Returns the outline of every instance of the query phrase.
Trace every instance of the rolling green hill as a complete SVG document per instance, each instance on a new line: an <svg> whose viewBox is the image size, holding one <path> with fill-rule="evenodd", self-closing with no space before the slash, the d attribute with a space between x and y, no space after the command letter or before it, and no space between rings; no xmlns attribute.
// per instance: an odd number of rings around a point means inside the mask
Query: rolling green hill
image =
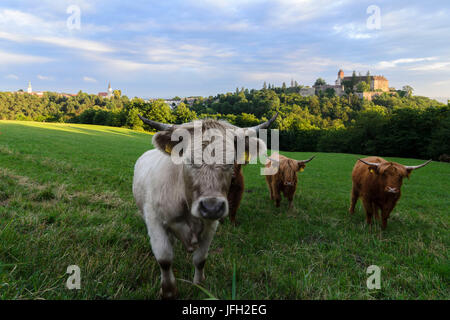
<svg viewBox="0 0 450 320"><path fill-rule="evenodd" d="M450 164L434 162L416 172L404 183L402 197L390 218L387 230L382 232L378 224L372 230L367 227L360 201L353 217L348 214L352 168L359 155L319 153L299 176L299 185L295 199L295 209L289 212L285 201L278 210L270 200L264 177L259 175L259 165L249 165L244 168L246 191L237 217L239 225L233 228L228 221L220 226L213 242L207 262L205 288L220 299L231 299L233 263L236 267L237 299L449 299L449 252ZM151 135L114 127L30 122L0 121L0 299L158 299L159 283L159 268L152 254L145 226L134 203L131 190L134 163L141 154L151 147ZM175 272L177 278L191 281L194 273L190 255L178 243L176 247ZM81 290L66 290L66 267L77 264L81 269ZM374 264L381 267L381 290L366 289L366 267ZM180 298L202 299L207 297L202 291L186 282L178 281ZM407 165L417 165L422 160L388 158ZM306 159L311 153L283 153L295 159Z"/></svg>

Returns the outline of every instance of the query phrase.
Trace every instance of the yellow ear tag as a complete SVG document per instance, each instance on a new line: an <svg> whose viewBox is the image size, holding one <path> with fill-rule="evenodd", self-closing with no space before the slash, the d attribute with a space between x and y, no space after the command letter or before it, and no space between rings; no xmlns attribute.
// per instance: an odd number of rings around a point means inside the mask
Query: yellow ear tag
<svg viewBox="0 0 450 320"><path fill-rule="evenodd" d="M166 145L165 150L166 153L171 154L172 148L170 145Z"/></svg>
<svg viewBox="0 0 450 320"><path fill-rule="evenodd" d="M369 173L374 173L374 170L372 169L368 170L371 172Z"/></svg>
<svg viewBox="0 0 450 320"><path fill-rule="evenodd" d="M300 172L303 172L304 170L304 168L300 168Z"/></svg>

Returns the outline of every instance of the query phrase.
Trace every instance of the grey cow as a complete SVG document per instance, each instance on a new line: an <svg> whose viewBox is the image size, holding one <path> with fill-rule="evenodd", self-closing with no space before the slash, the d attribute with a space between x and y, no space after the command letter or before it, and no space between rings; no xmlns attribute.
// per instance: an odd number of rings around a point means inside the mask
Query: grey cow
<svg viewBox="0 0 450 320"><path fill-rule="evenodd" d="M227 196L232 178L234 162L230 163L206 163L204 159L197 163L191 161L193 154L202 154L209 145L208 141L203 140L198 144L193 143L195 126L193 122L179 125L172 125L164 124L140 117L143 122L158 130L152 141L156 149L145 152L137 161L135 165L133 184L133 192L136 203L142 214L147 227L153 253L160 266L161 272L161 296L165 299L176 298L178 292L172 266L174 256L173 247L173 240L174 236L180 240L188 251L193 253L193 263L195 267L194 283L201 283L204 279L204 267L210 245L218 225L218 220L228 215L228 207ZM243 157L235 146L235 137L229 135L227 131L240 129L224 121L206 119L195 123L200 125L202 134L212 128L223 139L224 145L233 146L234 159L238 159ZM187 144L191 146L190 152L181 153L182 163L175 163L170 155L180 140L172 141L174 134L181 128L193 138ZM246 136L245 143L245 152L250 152L251 156L257 157L266 151L266 147L263 141L253 136ZM246 133L249 129L258 130L268 128L278 114L271 119L255 127L237 130ZM248 148L249 142L258 144L256 153L252 154L252 148Z"/></svg>

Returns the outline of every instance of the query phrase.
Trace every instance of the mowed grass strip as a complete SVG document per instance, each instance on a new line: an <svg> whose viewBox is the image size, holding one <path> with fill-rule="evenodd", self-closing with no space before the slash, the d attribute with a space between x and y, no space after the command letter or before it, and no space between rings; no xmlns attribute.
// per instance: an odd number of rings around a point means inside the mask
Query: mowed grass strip
<svg viewBox="0 0 450 320"><path fill-rule="evenodd" d="M348 213L352 169L358 155L317 153L316 157L299 176L299 183L292 211L287 211L287 202L283 201L279 209L271 202L264 177L259 175L261 165L249 165L244 168L246 190L237 216L239 227L233 227L227 222L220 226L213 242L207 262L205 288L220 299L230 299L232 294L233 263L236 265L236 298L241 299L449 299L449 251L450 166L445 163L434 163L413 173L410 180L405 180L402 197L388 222L388 229L382 232L378 224L368 229L360 202L353 218ZM151 147L151 135L124 129L99 126L6 121L0 121L0 299L157 299L159 290L159 268L152 254L145 226L134 203L131 190L134 163L140 155ZM190 255L176 244L175 273L177 278L191 280L194 273ZM67 266L76 264L81 268L81 290L69 290L65 287ZM373 263L381 268L381 290L368 290L366 286L366 268ZM207 295L189 283L178 281L181 299L205 299ZM281 153L296 159L305 159L315 153ZM419 164L421 160L388 158L409 165Z"/></svg>

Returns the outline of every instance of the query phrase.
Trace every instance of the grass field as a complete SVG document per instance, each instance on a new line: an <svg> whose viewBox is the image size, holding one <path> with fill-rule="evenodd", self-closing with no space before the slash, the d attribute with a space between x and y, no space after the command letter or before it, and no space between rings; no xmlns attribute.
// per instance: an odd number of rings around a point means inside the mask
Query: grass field
<svg viewBox="0 0 450 320"><path fill-rule="evenodd" d="M449 252L450 164L434 162L412 174L410 180L405 180L402 197L389 220L387 230L382 232L378 224L371 230L367 227L360 201L352 218L348 213L352 168L358 155L319 153L300 175L294 211L287 212L287 201L278 210L270 200L264 177L259 175L259 164L244 167L246 190L237 218L240 224L233 228L228 221L220 226L214 239L206 265L206 280L204 287L219 299L230 299L232 291L233 265L236 266L236 299L449 299ZM134 163L143 152L150 148L151 135L118 128L84 125L0 121L0 299L158 299L160 273L152 254L145 226L134 203L131 190ZM190 255L178 243L176 247L175 274L177 278L191 281L194 273ZM65 287L67 266L76 264L81 268L81 290L69 290ZM381 290L368 290L366 286L366 268L373 263L381 268ZM181 299L205 299L207 295L189 283L178 281ZM422 160L388 158L409 165L419 164ZM297 159L306 159L312 153L283 153Z"/></svg>

